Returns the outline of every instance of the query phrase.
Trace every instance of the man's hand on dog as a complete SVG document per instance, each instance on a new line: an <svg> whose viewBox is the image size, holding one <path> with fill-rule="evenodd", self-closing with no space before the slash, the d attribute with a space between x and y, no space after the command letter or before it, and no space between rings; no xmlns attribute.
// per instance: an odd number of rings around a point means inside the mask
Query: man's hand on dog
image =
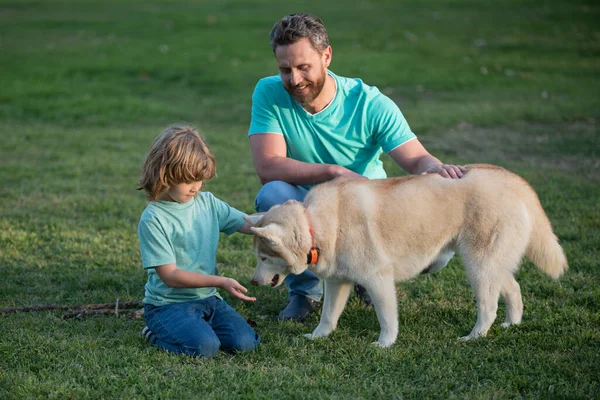
<svg viewBox="0 0 600 400"><path fill-rule="evenodd" d="M442 164L434 164L420 175L432 174L430 173L436 173L440 175L445 178L460 179L466 171L465 167L456 165Z"/></svg>

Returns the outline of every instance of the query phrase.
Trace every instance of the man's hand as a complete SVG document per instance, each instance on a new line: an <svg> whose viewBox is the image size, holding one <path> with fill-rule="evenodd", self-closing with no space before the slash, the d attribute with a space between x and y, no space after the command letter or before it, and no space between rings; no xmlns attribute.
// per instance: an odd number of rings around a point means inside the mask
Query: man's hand
<svg viewBox="0 0 600 400"><path fill-rule="evenodd" d="M358 178L367 179L365 176L361 175L350 170L344 167L336 165L330 165L330 170L331 175L335 178L336 177L344 176L354 178Z"/></svg>
<svg viewBox="0 0 600 400"><path fill-rule="evenodd" d="M247 293L247 289L234 279L232 278L224 278L223 282L220 286L225 290L231 295L236 298L247 301L256 301L256 297L248 297L243 293Z"/></svg>
<svg viewBox="0 0 600 400"><path fill-rule="evenodd" d="M437 173L443 177L446 178L458 179L461 178L466 170L463 166L452 165L446 164L435 164L426 169L421 175L429 174L433 173Z"/></svg>

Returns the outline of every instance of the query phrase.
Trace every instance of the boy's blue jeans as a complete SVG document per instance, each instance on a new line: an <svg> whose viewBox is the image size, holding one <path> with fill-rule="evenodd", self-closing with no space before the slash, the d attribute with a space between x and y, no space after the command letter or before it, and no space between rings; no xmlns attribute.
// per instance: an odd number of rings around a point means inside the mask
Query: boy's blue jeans
<svg viewBox="0 0 600 400"><path fill-rule="evenodd" d="M245 319L223 300L214 296L205 299L162 306L144 305L145 320L154 337L153 342L159 347L171 352L176 353L209 358L213 357L219 349L230 352L255 350L260 342L260 336L254 332Z"/></svg>
<svg viewBox="0 0 600 400"><path fill-rule="evenodd" d="M272 181L265 184L258 193L255 200L255 208L257 212L266 212L274 205L283 203L290 199L302 202L308 191L303 187L292 185L282 181ZM299 275L289 274L284 281L289 286L289 295L295 294L299 294L309 298L315 301L320 301L323 293L323 289L320 279L312 272L307 270Z"/></svg>

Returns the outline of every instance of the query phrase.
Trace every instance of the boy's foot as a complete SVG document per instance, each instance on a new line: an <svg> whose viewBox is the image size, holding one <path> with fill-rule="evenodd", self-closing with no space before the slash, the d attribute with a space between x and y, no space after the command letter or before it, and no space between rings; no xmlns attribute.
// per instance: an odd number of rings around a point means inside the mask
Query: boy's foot
<svg viewBox="0 0 600 400"><path fill-rule="evenodd" d="M142 338L146 341L150 342L151 344L153 341L153 333L147 326L142 329L141 334Z"/></svg>
<svg viewBox="0 0 600 400"><path fill-rule="evenodd" d="M372 300L369 294L366 289L362 286L358 284L354 284L354 291L357 297L367 306L368 306L372 305Z"/></svg>
<svg viewBox="0 0 600 400"><path fill-rule="evenodd" d="M282 321L290 320L298 322L303 322L317 307L319 303L304 296L299 294L291 294L289 300L289 301L285 308L278 314L278 319Z"/></svg>

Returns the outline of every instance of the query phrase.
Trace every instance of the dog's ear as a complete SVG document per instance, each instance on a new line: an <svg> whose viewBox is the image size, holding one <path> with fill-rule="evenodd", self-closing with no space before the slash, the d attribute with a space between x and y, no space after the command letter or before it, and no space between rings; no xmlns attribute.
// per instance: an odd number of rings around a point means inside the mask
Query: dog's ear
<svg viewBox="0 0 600 400"><path fill-rule="evenodd" d="M256 226L260 221L263 217L265 213L253 213L255 214L247 215L246 215L243 217L245 221L249 223L252 226Z"/></svg>
<svg viewBox="0 0 600 400"><path fill-rule="evenodd" d="M271 246L276 247L281 247L282 241L283 232L280 226L272 223L264 227L256 228L258 227L251 227L250 229L253 234L267 241Z"/></svg>

